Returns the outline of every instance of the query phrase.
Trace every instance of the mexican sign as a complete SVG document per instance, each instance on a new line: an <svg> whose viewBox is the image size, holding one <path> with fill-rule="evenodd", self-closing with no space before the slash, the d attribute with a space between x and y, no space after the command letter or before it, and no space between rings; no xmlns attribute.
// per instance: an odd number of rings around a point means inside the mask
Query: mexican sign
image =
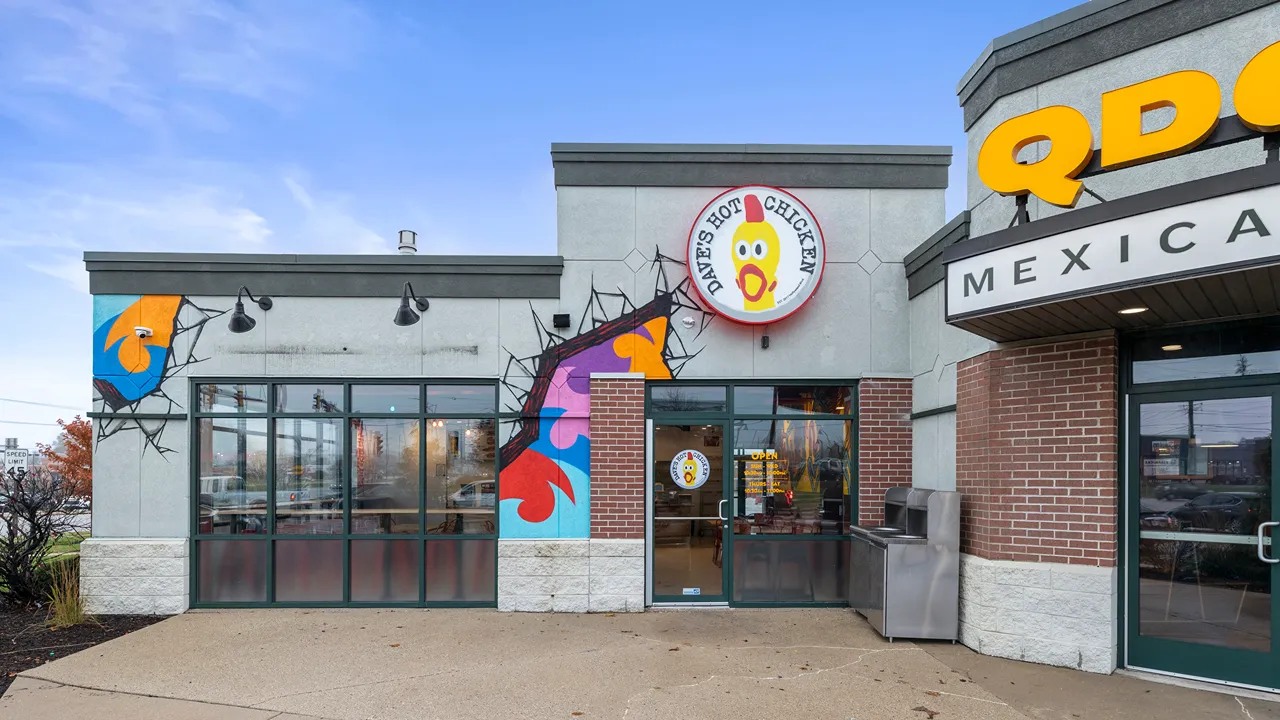
<svg viewBox="0 0 1280 720"><path fill-rule="evenodd" d="M752 185L731 189L714 198L699 214L693 224L688 238L687 263L694 286L704 303L716 313L736 322L748 324L766 324L783 319L795 312L814 295L820 282L825 262L825 245L817 219L800 200L786 191L766 186Z"/></svg>
<svg viewBox="0 0 1280 720"><path fill-rule="evenodd" d="M1272 234L1280 230L1280 184L1211 198L1088 226L957 260L946 265L947 316L949 320L1016 306L1032 305L1131 287L1280 261L1280 238Z"/></svg>
<svg viewBox="0 0 1280 720"><path fill-rule="evenodd" d="M1224 96L1218 80L1203 71L1186 69L1104 92L1101 96L1099 165L1104 170L1116 170L1189 152L1210 137L1219 122ZM1052 105L1003 121L984 138L978 153L977 172L984 184L1002 195L1033 194L1050 204L1074 208L1084 187L1077 177L1089 164L1095 152L1093 130L1083 112L1066 105ZM1280 76L1280 42L1260 50L1240 71L1230 97L1242 126L1264 133L1280 131L1280 94L1275 91L1276 76ZM1158 130L1146 130L1143 124L1144 113L1161 108L1173 108L1173 120ZM1048 140L1048 152L1034 161L1022 162L1018 156L1025 147Z"/></svg>

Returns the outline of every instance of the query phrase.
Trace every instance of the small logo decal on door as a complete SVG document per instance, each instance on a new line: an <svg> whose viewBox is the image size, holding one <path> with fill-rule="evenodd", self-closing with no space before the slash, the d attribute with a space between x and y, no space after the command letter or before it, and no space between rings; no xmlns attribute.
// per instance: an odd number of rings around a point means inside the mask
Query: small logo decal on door
<svg viewBox="0 0 1280 720"><path fill-rule="evenodd" d="M708 459L701 452L690 449L680 451L673 459L670 468L670 476L678 486L685 489L696 489L706 483L709 477L710 467Z"/></svg>

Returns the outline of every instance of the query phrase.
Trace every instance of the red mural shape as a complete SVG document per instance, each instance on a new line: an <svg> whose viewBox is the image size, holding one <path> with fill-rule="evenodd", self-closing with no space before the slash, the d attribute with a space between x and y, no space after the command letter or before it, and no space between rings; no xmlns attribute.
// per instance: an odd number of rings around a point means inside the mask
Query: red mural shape
<svg viewBox="0 0 1280 720"><path fill-rule="evenodd" d="M525 450L509 466L502 468L501 491L503 498L518 498L522 500L518 508L518 514L524 520L531 523L539 523L548 519L554 510L556 502L554 488L559 488L571 502L576 502L570 480L554 461L533 450Z"/></svg>

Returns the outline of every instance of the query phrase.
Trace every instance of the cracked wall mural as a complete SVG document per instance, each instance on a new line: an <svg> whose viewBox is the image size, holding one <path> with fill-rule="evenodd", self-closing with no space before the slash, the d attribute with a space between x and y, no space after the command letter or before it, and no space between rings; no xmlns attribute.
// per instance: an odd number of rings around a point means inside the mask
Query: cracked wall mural
<svg viewBox="0 0 1280 720"><path fill-rule="evenodd" d="M144 451L149 448L163 455L175 451L161 441L167 421L162 416L185 412L185 405L165 393L165 382L197 362L195 348L207 322L227 312L201 307L180 295L98 295L94 297L93 384L95 392L95 411L123 414L144 414L151 419L118 416L95 419L96 443L124 432L140 432L145 440Z"/></svg>
<svg viewBox="0 0 1280 720"><path fill-rule="evenodd" d="M512 436L502 445L499 505L501 536L512 538L588 538L590 533L590 374L598 372L642 372L650 380L672 379L699 353L686 344L695 341L715 315L705 311L689 296L690 282L687 278L673 286L668 282L665 265L673 263L683 268L684 263L656 253L652 266L657 276L653 300L637 307L623 291L607 292L593 288L574 337L563 336L548 328L543 318L531 313L543 349L536 355L521 358L510 352L502 383L516 401L503 411L519 411ZM686 330L688 341L672 326L675 314L687 310L694 324Z"/></svg>

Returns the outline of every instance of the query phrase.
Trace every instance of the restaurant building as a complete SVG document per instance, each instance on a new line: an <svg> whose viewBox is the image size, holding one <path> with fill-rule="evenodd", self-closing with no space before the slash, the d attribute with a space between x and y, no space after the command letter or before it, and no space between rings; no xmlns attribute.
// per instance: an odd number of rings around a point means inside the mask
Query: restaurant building
<svg viewBox="0 0 1280 720"><path fill-rule="evenodd" d="M962 493L959 639L979 652L1105 673L1126 666L1268 688L1280 687L1272 652L1271 435L1280 403L1280 252L1270 238L1280 224L1280 94L1280 7L1258 1L1096 0L993 41L958 85L967 137L967 210L947 221L943 199L951 156L949 147L563 144L551 146L557 193L557 256L519 257L418 255L414 234L401 233L401 254L385 256L86 253L94 304L95 535L82 546L82 590L92 613L179 613L191 607L484 606L504 611L615 612L674 605L847 606L850 526L880 524L885 489L903 484Z"/></svg>

